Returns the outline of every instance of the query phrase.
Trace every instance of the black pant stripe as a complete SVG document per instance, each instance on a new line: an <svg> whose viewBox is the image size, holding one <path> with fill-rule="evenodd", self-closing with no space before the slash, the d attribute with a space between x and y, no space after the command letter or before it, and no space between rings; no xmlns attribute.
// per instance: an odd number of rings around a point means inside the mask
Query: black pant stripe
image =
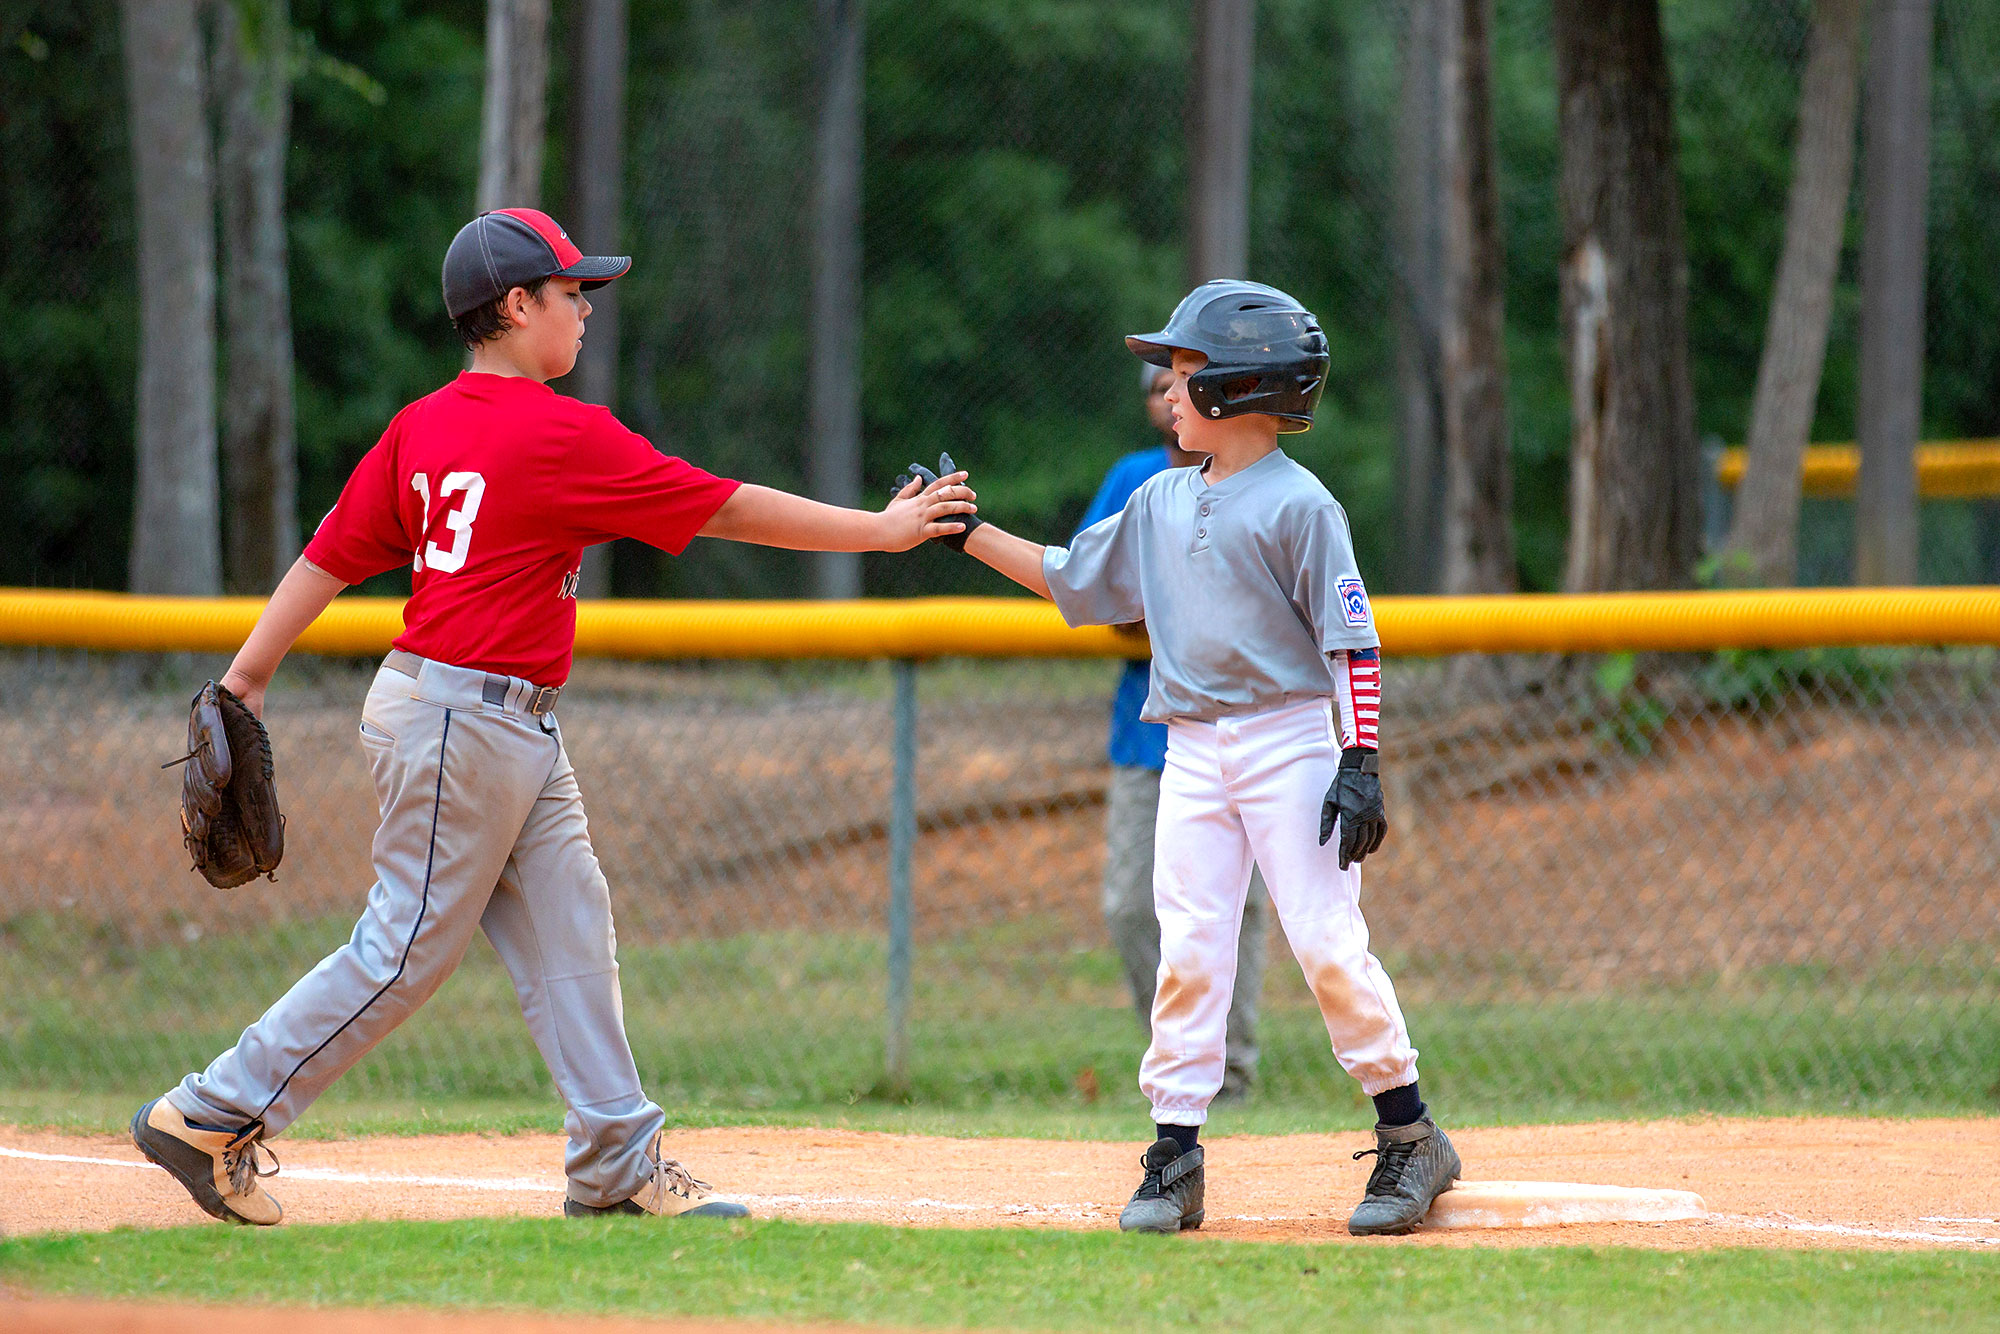
<svg viewBox="0 0 2000 1334"><path fill-rule="evenodd" d="M442 782L452 711L447 708L440 740L437 778L434 793L433 818L419 912L394 975L351 1016L294 1067L256 1116L253 1123L261 1123L266 1112L282 1095L299 1072L355 1022L398 981L406 969L409 956L427 914L429 886L434 865L435 847L440 816Z"/></svg>

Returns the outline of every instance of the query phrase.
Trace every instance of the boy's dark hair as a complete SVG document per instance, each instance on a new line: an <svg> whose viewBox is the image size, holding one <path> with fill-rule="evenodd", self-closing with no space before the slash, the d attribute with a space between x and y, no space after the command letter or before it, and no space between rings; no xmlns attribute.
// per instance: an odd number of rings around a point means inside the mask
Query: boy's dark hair
<svg viewBox="0 0 2000 1334"><path fill-rule="evenodd" d="M469 350L475 350L483 343L500 337L512 326L503 309L506 296L502 295L455 318L454 325L463 344ZM542 301L542 293L551 278L543 277L519 285L539 305Z"/></svg>

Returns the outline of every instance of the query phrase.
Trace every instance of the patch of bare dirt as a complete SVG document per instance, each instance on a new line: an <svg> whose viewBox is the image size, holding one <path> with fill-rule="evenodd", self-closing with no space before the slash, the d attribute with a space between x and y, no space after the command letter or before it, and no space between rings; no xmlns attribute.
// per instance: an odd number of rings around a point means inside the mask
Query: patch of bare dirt
<svg viewBox="0 0 2000 1334"><path fill-rule="evenodd" d="M1352 1242L1367 1245L1627 1245L1670 1250L1727 1246L1878 1249L2000 1246L2000 1120L1718 1119L1454 1130L1469 1180L1555 1181L1692 1190L1703 1196L1711 1216L1684 1222L1421 1233L1411 1238ZM761 1216L935 1227L1110 1228L1137 1180L1140 1144L934 1138L823 1129L730 1128L674 1132L666 1150ZM278 1143L285 1170L270 1184L292 1223L558 1215L563 1191L561 1140L548 1134ZM129 1141L0 1128L0 1227L12 1232L100 1230L120 1226L214 1226L167 1174L144 1163ZM1349 1241L1343 1226L1370 1169L1349 1154L1373 1142L1364 1132L1279 1137L1221 1136L1208 1143L1208 1220L1201 1236L1280 1241Z"/></svg>

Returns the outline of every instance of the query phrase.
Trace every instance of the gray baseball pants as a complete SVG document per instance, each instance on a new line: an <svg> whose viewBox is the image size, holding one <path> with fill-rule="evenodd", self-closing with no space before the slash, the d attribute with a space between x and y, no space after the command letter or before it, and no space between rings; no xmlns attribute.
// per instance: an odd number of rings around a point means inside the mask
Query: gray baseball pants
<svg viewBox="0 0 2000 1334"><path fill-rule="evenodd" d="M1161 958L1161 933L1154 900L1155 831L1162 773L1142 766L1114 765L1107 794L1107 850L1103 886L1103 909L1107 928L1122 962L1142 1029L1151 1037L1151 1018ZM1239 934L1235 984L1227 1019L1227 1047L1223 1093L1234 1095L1246 1094L1254 1084L1258 1064L1257 1019L1267 955L1269 897L1260 873L1253 869Z"/></svg>
<svg viewBox="0 0 2000 1334"><path fill-rule="evenodd" d="M429 999L458 965L476 929L483 929L511 975L526 1023L568 1109L566 1166L571 1199L601 1207L631 1197L653 1173L646 1149L664 1121L662 1110L644 1096L624 1028L608 886L592 848L579 789L553 716L528 713L529 682L412 658L414 677L386 665L377 673L363 710L360 740L370 762L382 818L372 846L376 881L351 938L298 982L203 1072L190 1075L167 1097L191 1121L233 1128L261 1119L267 1135L282 1133L328 1087Z"/></svg>

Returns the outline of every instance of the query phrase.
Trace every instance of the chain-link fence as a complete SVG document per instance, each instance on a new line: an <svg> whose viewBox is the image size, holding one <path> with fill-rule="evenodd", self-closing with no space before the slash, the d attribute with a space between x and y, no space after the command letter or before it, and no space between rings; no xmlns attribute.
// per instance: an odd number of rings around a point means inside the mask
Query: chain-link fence
<svg viewBox="0 0 2000 1334"><path fill-rule="evenodd" d="M1523 1118L1605 1112L1835 1107L1992 1109L2000 1097L2000 657L1992 650L1837 650L1642 657L1477 657L1388 663L1384 730L1391 841L1365 869L1364 904L1423 1051L1426 1087L1460 1114ZM880 1088L884 1071L897 672L891 664L653 665L584 662L559 709L614 896L628 1021L648 1086L665 1102L737 1108L834 1105ZM371 880L372 787L354 732L368 664L304 661L289 665L268 706L290 826L280 880L219 894L187 870L175 818L179 774L155 766L179 752L187 690L221 664L199 657L93 657L11 653L0 672L12 763L0 821L0 1089L143 1094L206 1062L304 970L344 940ZM1106 714L1114 663L938 662L914 670L919 709L907 1086L925 1104L1140 1107L1134 1080L1143 1043L1100 915ZM379 1101L552 1098L502 969L482 942L443 992L345 1080L340 1096ZM1333 1062L1304 980L1273 939L1258 1098L1282 1106L1343 1106L1360 1098Z"/></svg>
<svg viewBox="0 0 2000 1334"><path fill-rule="evenodd" d="M1031 5L870 3L864 158L864 441L871 485L943 447L973 468L986 514L1051 538L1079 518L1105 469L1120 452L1152 444L1119 335L1157 325L1182 291L1188 150L1183 131L1192 7L1151 1ZM647 64L634 83L634 231L623 405L653 438L762 478L801 481L807 437L803 324L809 299L815 67L804 8L771 25L729 18L728 7L697 0L670 58ZM1325 318L1334 359L1318 425L1286 447L1325 478L1354 518L1362 565L1386 589L1404 566L1396 524L1396 316L1405 299L1397 234L1401 66L1421 3L1259 0L1255 56L1250 243L1251 274L1296 292ZM1690 344L1700 432L1743 441L1779 255L1811 7L1806 0L1695 0L1663 7L1676 99L1691 276ZM1496 127L1507 272L1509 406L1524 586L1559 584L1571 431L1556 285L1562 260L1555 64L1547 0L1498 0L1494 26ZM1924 431L1934 438L2000 435L2000 285L1987 258L2000 243L2000 222L1985 204L2000 179L2000 11L1980 0L1936 0ZM786 588L792 557L717 547L662 573L644 552L622 552L621 591L687 595ZM1857 172L1814 439L1852 440L1858 368L1860 176ZM1954 500L1924 507L1923 579L1975 583L1990 577L2000 538L1992 507ZM1810 502L1801 524L1801 569L1807 583L1851 582L1852 513L1848 502ZM873 560L869 591L1006 590L982 570Z"/></svg>
<svg viewBox="0 0 2000 1334"><path fill-rule="evenodd" d="M862 405L866 487L883 488L907 460L948 448L973 466L991 517L1047 538L1067 529L1118 454L1152 444L1120 334L1158 325L1182 287L1191 6L1180 0L870 0L866 7L862 225ZM663 448L755 481L797 487L805 478L813 159L819 72L815 6L795 0L631 7L625 222L619 238L583 238L638 259L624 281L618 411ZM301 519L313 523L395 410L455 372L460 356L437 301L437 260L474 201L484 29L478 7L294 0L298 52L287 200L298 368ZM0 8L0 224L7 240L0 292L29 316L0 326L0 522L20 539L0 551L4 582L112 588L124 583L137 297L122 55L113 0L18 0ZM1319 428L1289 443L1355 516L1363 567L1386 592L1395 559L1396 121L1413 0L1259 0L1249 244L1254 275L1292 289L1325 317L1335 361ZM1681 142L1692 299L1690 333L1701 432L1742 441L1777 260L1810 9L1807 0L1688 0L1664 6ZM1554 587L1561 568L1570 433L1556 282L1562 257L1555 71L1547 0L1497 0L1494 97L1507 262L1509 389L1523 586ZM1924 429L1930 439L2000 435L2000 212L2000 9L1985 0L1937 0ZM717 543L676 562L621 548L613 581L621 593L704 596L797 592L804 567L793 555ZM1852 212L1815 439L1853 438L1859 210ZM565 214L573 69L570 24L555 23L545 205ZM1925 578L1985 578L1991 555L1976 515L1926 519ZM977 567L873 561L869 592L1002 589ZM1848 578L1846 505L1810 506L1802 531L1806 575L1835 583Z"/></svg>

